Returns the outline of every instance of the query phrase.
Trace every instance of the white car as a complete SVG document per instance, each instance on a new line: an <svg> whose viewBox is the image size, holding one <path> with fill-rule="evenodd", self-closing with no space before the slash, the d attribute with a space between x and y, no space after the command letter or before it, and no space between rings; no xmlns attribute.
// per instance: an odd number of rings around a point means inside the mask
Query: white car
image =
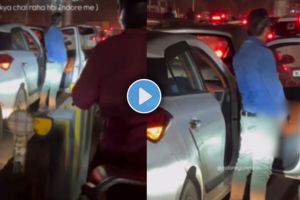
<svg viewBox="0 0 300 200"><path fill-rule="evenodd" d="M179 35L160 33L149 33L147 49L148 69L148 77L159 85L163 94L162 102L158 110L148 115L147 134L147 200L182 200L193 199L198 200L206 199L211 200L224 198L228 194L230 187L230 170L225 170L225 166L233 166L237 157L239 140L237 97L235 82L227 67L205 43L190 35Z"/></svg>
<svg viewBox="0 0 300 200"><path fill-rule="evenodd" d="M34 102L38 100L41 88L45 75L45 57L44 50L40 42L33 32L28 28L24 26L15 24L8 24L4 25L0 25L0 103L2 119L6 119L14 110L20 107L24 108L30 105Z"/></svg>

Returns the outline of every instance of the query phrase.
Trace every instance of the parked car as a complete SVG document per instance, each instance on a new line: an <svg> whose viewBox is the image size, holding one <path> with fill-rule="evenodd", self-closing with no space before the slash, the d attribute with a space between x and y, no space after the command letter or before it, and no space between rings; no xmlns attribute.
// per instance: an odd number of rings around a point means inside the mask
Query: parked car
<svg viewBox="0 0 300 200"><path fill-rule="evenodd" d="M66 26L61 28L64 35L68 58L68 62L65 68L64 73L62 78L61 87L63 89L68 89L70 85L75 83L79 77L85 65L88 58L92 52L94 48L100 40L100 36L96 27L88 25L72 25L70 26ZM31 26L30 29L41 39L40 42L44 44L44 35L47 28L43 27Z"/></svg>
<svg viewBox="0 0 300 200"><path fill-rule="evenodd" d="M282 17L277 19L273 26L274 31L277 37L278 36L291 36L295 35L300 34L300 18L298 17Z"/></svg>
<svg viewBox="0 0 300 200"><path fill-rule="evenodd" d="M238 155L239 137L239 102L235 82L228 69L208 46L191 35L159 33L149 33L148 40L148 76L160 86L163 95L161 107L148 117L147 134L147 164L148 170L147 179L148 199L218 199L222 199L229 190L230 180L229 183L230 171L221 170L229 166L233 166ZM300 128L299 123L300 103L299 64L296 55L300 46L300 37L292 37L275 39L267 44L277 55L277 61L279 76L282 81L286 95L291 107L290 120L283 132L284 135L287 128L290 133L281 137L279 150L273 164L273 173L290 178L299 180L300 174Z"/></svg>
<svg viewBox="0 0 300 200"><path fill-rule="evenodd" d="M20 107L26 108L33 103L38 100L40 92L45 76L45 55L44 50L39 40L29 28L22 25L12 24L4 24L0 26L0 105L2 112L0 115L2 119L6 119L12 112Z"/></svg>
<svg viewBox="0 0 300 200"><path fill-rule="evenodd" d="M229 193L230 181L230 173L225 170L226 166L233 165L237 157L239 138L239 128L236 88L234 78L225 65L207 45L193 36L180 34L180 35L153 32L148 34L147 58L148 62L148 77L159 85L162 91L162 103L157 111L148 115L147 136L147 199L173 200L194 199L221 199Z"/></svg>
<svg viewBox="0 0 300 200"><path fill-rule="evenodd" d="M181 22L177 21L177 22L168 23L157 25L159 26L152 27L152 30L169 33L180 35L178 34L190 34L194 36L198 39L206 43L216 54L220 58L226 63L233 73L232 66L233 57L247 37L247 32L245 27L240 25L227 24L223 25L198 24L195 23Z"/></svg>

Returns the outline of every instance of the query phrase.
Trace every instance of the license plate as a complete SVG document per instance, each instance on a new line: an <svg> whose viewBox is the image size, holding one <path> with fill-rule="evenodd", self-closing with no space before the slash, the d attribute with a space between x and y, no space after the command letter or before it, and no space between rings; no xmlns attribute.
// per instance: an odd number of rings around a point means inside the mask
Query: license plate
<svg viewBox="0 0 300 200"><path fill-rule="evenodd" d="M300 70L294 70L293 73L293 77L300 77Z"/></svg>
<svg viewBox="0 0 300 200"><path fill-rule="evenodd" d="M287 29L290 30L294 30L295 28L295 24L293 23L288 23L287 25Z"/></svg>

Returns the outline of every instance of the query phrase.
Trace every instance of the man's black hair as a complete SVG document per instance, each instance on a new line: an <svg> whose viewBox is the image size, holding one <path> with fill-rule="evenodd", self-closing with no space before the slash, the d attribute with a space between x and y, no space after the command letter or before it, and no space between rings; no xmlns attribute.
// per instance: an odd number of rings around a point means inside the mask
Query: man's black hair
<svg viewBox="0 0 300 200"><path fill-rule="evenodd" d="M62 14L58 12L57 12L53 14L52 13L51 20L51 24L54 25L58 25L62 20Z"/></svg>
<svg viewBox="0 0 300 200"><path fill-rule="evenodd" d="M120 10L123 11L123 15L122 22L125 28L144 28L146 27L147 11L147 1L145 0L118 0Z"/></svg>
<svg viewBox="0 0 300 200"><path fill-rule="evenodd" d="M252 36L259 36L262 34L266 27L269 27L271 24L267 10L263 8L259 8L261 9L256 9L252 10L248 16L248 34Z"/></svg>

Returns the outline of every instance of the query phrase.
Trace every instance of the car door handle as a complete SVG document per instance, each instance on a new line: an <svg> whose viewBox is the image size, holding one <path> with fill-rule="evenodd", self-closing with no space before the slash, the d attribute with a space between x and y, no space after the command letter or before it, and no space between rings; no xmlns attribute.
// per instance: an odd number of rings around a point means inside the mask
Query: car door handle
<svg viewBox="0 0 300 200"><path fill-rule="evenodd" d="M201 127L201 120L200 120L197 118L192 118L192 120L190 122L190 126L192 129L196 129L200 127Z"/></svg>

